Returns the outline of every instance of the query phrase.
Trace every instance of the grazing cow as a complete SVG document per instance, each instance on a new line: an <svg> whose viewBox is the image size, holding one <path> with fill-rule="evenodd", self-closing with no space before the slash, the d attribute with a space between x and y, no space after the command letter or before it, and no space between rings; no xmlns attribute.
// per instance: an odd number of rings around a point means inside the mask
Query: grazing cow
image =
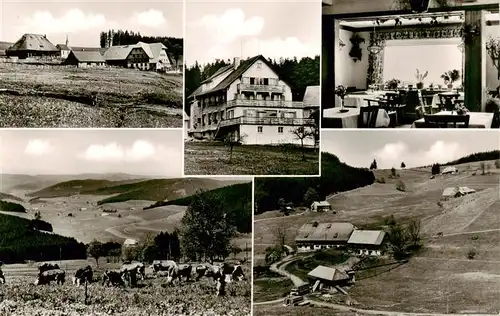
<svg viewBox="0 0 500 316"><path fill-rule="evenodd" d="M206 273L211 267L207 265L203 264L199 264L201 265L196 266L195 270L196 274L196 281L197 281L202 278L202 277L206 275Z"/></svg>
<svg viewBox="0 0 500 316"><path fill-rule="evenodd" d="M124 283L121 272L117 271L106 270L103 275L103 283L101 284L109 286L110 284L114 286L124 285Z"/></svg>
<svg viewBox="0 0 500 316"><path fill-rule="evenodd" d="M226 276L230 276L230 280L234 279L239 280L245 280L245 277L242 269L240 265L232 265L225 263L221 264L223 265L216 265L212 266L212 268L207 270L205 274L208 277L212 277L215 281L219 278L223 276L226 278Z"/></svg>
<svg viewBox="0 0 500 316"><path fill-rule="evenodd" d="M181 264L171 268L171 269L169 273L168 282L169 283L177 279L178 279L180 283L182 281L182 277L186 277L186 283L190 279L192 271L192 265L188 264Z"/></svg>
<svg viewBox="0 0 500 316"><path fill-rule="evenodd" d="M39 275L46 271L60 269L60 268L58 264L44 263L38 266L39 271Z"/></svg>
<svg viewBox="0 0 500 316"><path fill-rule="evenodd" d="M125 270L122 274L122 278L128 286L132 287L136 287L137 285L137 280L138 270L136 269L131 269L129 270Z"/></svg>
<svg viewBox="0 0 500 316"><path fill-rule="evenodd" d="M91 283L93 279L93 271L90 265L87 265L86 267L78 269L75 274L74 278L73 279L73 284L77 286L78 286L86 281L86 282Z"/></svg>
<svg viewBox="0 0 500 316"><path fill-rule="evenodd" d="M123 264L120 269L120 271L123 275L126 271L127 272L134 270L136 274L137 275L138 275L141 280L144 280L145 278L145 267L143 263L139 262L133 262L131 263Z"/></svg>
<svg viewBox="0 0 500 316"><path fill-rule="evenodd" d="M64 284L65 280L65 271L60 269L50 269L52 270L47 270L39 274L38 278L35 284L38 285L50 284L51 281L55 281L58 284Z"/></svg>
<svg viewBox="0 0 500 316"><path fill-rule="evenodd" d="M177 265L175 261L171 260L154 260L151 266L151 269L152 267L154 273L156 274L161 271L165 271L169 272L172 268L177 267Z"/></svg>
<svg viewBox="0 0 500 316"><path fill-rule="evenodd" d="M4 275L2 270L0 268L0 283L4 284L6 283Z"/></svg>

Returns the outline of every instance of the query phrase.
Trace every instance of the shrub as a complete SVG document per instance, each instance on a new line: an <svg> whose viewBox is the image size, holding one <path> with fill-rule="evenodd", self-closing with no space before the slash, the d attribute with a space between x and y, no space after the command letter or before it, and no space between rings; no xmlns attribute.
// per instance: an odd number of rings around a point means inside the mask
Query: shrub
<svg viewBox="0 0 500 316"><path fill-rule="evenodd" d="M443 204L441 201L438 201L437 204L440 208L443 208L444 205Z"/></svg>
<svg viewBox="0 0 500 316"><path fill-rule="evenodd" d="M476 250L475 249L471 249L469 250L467 255L468 259L473 260L477 254Z"/></svg>
<svg viewBox="0 0 500 316"><path fill-rule="evenodd" d="M399 191L404 192L406 191L406 187L403 181L400 180L396 185L396 189Z"/></svg>
<svg viewBox="0 0 500 316"><path fill-rule="evenodd" d="M496 169L500 169L500 159L496 159L498 160L495 160L494 165Z"/></svg>
<svg viewBox="0 0 500 316"><path fill-rule="evenodd" d="M384 177L379 177L381 178L377 178L376 181L378 183L386 183L386 181Z"/></svg>

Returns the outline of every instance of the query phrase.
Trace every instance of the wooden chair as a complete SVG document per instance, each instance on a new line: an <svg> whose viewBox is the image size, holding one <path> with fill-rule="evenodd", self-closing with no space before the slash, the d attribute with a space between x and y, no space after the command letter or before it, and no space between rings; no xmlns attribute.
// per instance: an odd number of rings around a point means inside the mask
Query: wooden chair
<svg viewBox="0 0 500 316"><path fill-rule="evenodd" d="M405 103L405 107L402 116L402 120L404 124L410 124L419 119L424 117L425 111L425 103L420 90L411 90L406 93ZM417 110L418 107L422 111Z"/></svg>
<svg viewBox="0 0 500 316"><path fill-rule="evenodd" d="M491 123L491 128L500 128L500 108L499 110L495 111L493 116L492 125Z"/></svg>
<svg viewBox="0 0 500 316"><path fill-rule="evenodd" d="M470 115L424 115L425 124L426 128L448 128L451 124L453 128L469 128Z"/></svg>
<svg viewBox="0 0 500 316"><path fill-rule="evenodd" d="M440 106L439 104L440 110L446 110L451 111L454 109L455 105L454 101L458 99L460 95L457 93L453 94L447 93L440 93L442 94L438 94L440 101Z"/></svg>
<svg viewBox="0 0 500 316"><path fill-rule="evenodd" d="M389 100L386 95L385 97L378 99L366 99L364 100L368 102L368 107L372 107L372 103L376 103L379 108L385 110L388 114L391 120L390 126L393 127L397 125L398 123L397 107L390 103L390 102L394 103L394 101L389 101Z"/></svg>
<svg viewBox="0 0 500 316"><path fill-rule="evenodd" d="M358 128L375 128L376 126L376 121L379 109L379 106L368 106L364 107L360 107L360 113L358 119Z"/></svg>

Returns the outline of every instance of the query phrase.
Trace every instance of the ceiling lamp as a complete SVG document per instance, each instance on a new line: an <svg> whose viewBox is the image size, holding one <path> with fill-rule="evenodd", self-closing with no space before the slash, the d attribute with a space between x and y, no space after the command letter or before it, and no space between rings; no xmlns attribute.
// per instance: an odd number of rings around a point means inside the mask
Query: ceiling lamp
<svg viewBox="0 0 500 316"><path fill-rule="evenodd" d="M373 37L371 43L371 45L367 47L367 49L370 53L374 54L378 54L382 51L383 47L382 46L378 44L378 41L376 35L376 31L375 26L376 22L374 20L374 28Z"/></svg>

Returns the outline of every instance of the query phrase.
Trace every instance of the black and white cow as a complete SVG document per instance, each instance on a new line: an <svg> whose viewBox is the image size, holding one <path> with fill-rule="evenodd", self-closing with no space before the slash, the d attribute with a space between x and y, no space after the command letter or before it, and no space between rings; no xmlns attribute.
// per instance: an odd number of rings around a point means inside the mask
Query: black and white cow
<svg viewBox="0 0 500 316"><path fill-rule="evenodd" d="M165 271L168 272L175 267L177 267L177 263L175 261L171 260L154 260L151 266L151 269L152 267L154 273L156 274L161 271Z"/></svg>
<svg viewBox="0 0 500 316"><path fill-rule="evenodd" d="M65 280L65 271L60 269L50 269L52 270L47 270L40 273L37 280L35 284L38 285L50 284L50 282L54 281L58 284L64 284Z"/></svg>
<svg viewBox="0 0 500 316"><path fill-rule="evenodd" d="M130 263L127 263L122 265L120 269L120 272L123 274L127 272L134 271L135 271L135 274L142 280L146 279L145 278L145 266L143 263L139 262L134 262Z"/></svg>
<svg viewBox="0 0 500 316"><path fill-rule="evenodd" d="M103 281L102 285L107 285L108 287L111 283L111 285L116 286L124 285L124 281L122 277L123 275L120 271L116 271L106 270L103 275Z"/></svg>
<svg viewBox="0 0 500 316"><path fill-rule="evenodd" d="M239 265L233 265L226 263L218 265L213 265L206 271L205 276L211 277L216 281L222 277L227 278L227 276L229 280L246 280L241 266Z"/></svg>
<svg viewBox="0 0 500 316"><path fill-rule="evenodd" d="M79 286L86 281L86 282L91 283L93 280L93 271L90 265L87 265L86 267L78 269L75 274L73 278L73 284L77 286Z"/></svg>
<svg viewBox="0 0 500 316"><path fill-rule="evenodd" d="M182 282L182 278L184 277L186 278L186 282L190 280L191 275L192 271L192 265L190 264L179 264L169 270L168 283L172 282L177 279L180 282Z"/></svg>
<svg viewBox="0 0 500 316"><path fill-rule="evenodd" d="M196 277L196 281L200 280L202 277L206 275L207 270L211 269L211 266L207 264L198 264L195 269Z"/></svg>
<svg viewBox="0 0 500 316"><path fill-rule="evenodd" d="M6 283L4 275L2 270L1 269L0 267L0 283L4 284Z"/></svg>
<svg viewBox="0 0 500 316"><path fill-rule="evenodd" d="M44 263L38 266L39 274L39 275L46 271L60 269L59 265L57 264L48 263Z"/></svg>

